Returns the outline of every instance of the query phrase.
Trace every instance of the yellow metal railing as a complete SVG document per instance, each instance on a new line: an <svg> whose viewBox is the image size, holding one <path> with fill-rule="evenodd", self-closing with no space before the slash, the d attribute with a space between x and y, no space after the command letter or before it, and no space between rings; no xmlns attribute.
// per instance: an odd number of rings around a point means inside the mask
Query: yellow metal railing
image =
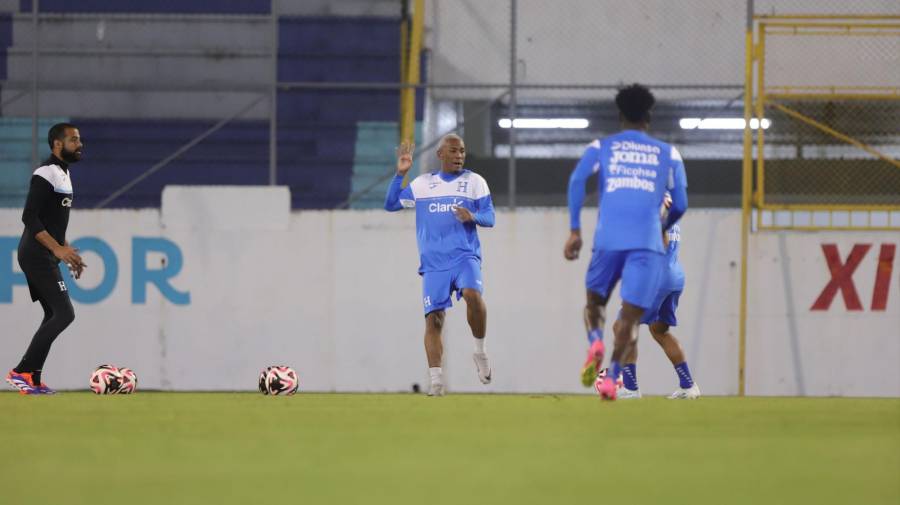
<svg viewBox="0 0 900 505"><path fill-rule="evenodd" d="M769 105L798 120L822 131L842 141L852 145L900 169L900 161L893 159L870 146L823 123L802 114L788 107L770 100Z"/></svg>
<svg viewBox="0 0 900 505"><path fill-rule="evenodd" d="M401 62L403 83L407 86L401 90L400 141L414 142L415 128L415 105L416 87L420 81L420 58L424 20L424 0L413 0L412 23L408 28L406 22L401 25Z"/></svg>
<svg viewBox="0 0 900 505"><path fill-rule="evenodd" d="M400 103L399 141L415 143L415 109L416 85L420 84L420 57L422 45L422 38L424 23L424 0L412 0L413 9L411 24L404 20L401 24L401 71L402 81L406 86L401 90ZM404 186L406 185L409 177L409 172L404 178Z"/></svg>
<svg viewBox="0 0 900 505"><path fill-rule="evenodd" d="M745 30L745 79L742 181L742 204L738 376L738 392L741 397L746 393L746 367L749 266L749 245L753 231L778 230L818 231L823 230L900 230L900 161L896 158L900 139L900 82L900 70L897 61L900 45L900 15L791 15L753 15ZM814 82L819 71L837 64L826 50L819 58L809 57L812 72L806 73L787 68L780 83L767 70L767 57L774 49L767 39L772 36L783 50L784 39L795 37L807 43L806 49L819 49L819 43L847 40L843 56L861 48L868 50L877 45L882 53L859 56L868 64L882 64L881 83L864 72L837 74L851 77L837 82ZM777 165L781 176L811 175L824 178L821 183L833 185L786 199L770 193L769 171ZM841 178L846 169L854 169L851 178L875 174L879 177L872 185L853 188ZM866 125L867 113L884 114L885 109L897 112L879 116L887 119L858 136L859 124ZM768 112L788 126L776 124L770 117L771 130L767 133L762 123ZM800 48L787 46L787 62L796 63ZM776 147L797 149L796 155L776 155ZM808 158L803 151L805 141L818 153ZM826 168L822 172L810 171L810 165L820 162ZM875 189L871 195L853 193L859 189ZM857 118L840 117L849 111L855 111ZM753 130L750 123L756 117L759 127ZM860 40L872 41L866 45L855 45ZM785 141L785 137L794 139L794 147ZM782 144L766 145L773 138ZM842 149L854 150L846 158Z"/></svg>
<svg viewBox="0 0 900 505"><path fill-rule="evenodd" d="M882 14L867 14L863 15L849 14L787 14L773 15L760 14L752 16L755 21L766 20L823 20L864 21L868 20L873 21L879 21L900 20L900 15Z"/></svg>
<svg viewBox="0 0 900 505"><path fill-rule="evenodd" d="M745 161L755 153L755 187L751 202L759 211L774 212L817 211L828 214L837 211L856 211L871 212L900 210L900 163L895 152L889 152L801 109L798 104L810 110L823 109L831 110L843 103L862 103L869 101L900 105L900 78L887 83L857 84L829 83L771 83L767 73L768 37L818 37L815 41L832 40L836 37L893 37L900 42L900 16L820 16L791 15L787 16L754 16L757 21L756 41L751 31L751 47L747 52L747 87L756 91L747 100L757 118L764 118L768 113L777 112L783 120L790 120L796 137L816 135L833 141L824 147L852 146L856 151L848 160L859 160L856 168L861 180L875 172L875 179L866 187L841 186L840 164L848 165L843 156L824 157L820 159L821 170L810 172L810 159L793 164L806 169L804 175L819 174L809 184L814 191L800 195L793 201L783 198L770 199L774 187L768 176L772 169L767 164L767 134L763 127L756 131L756 149L745 148ZM900 224L892 219L875 223L866 218L861 225L835 226L828 217L825 224L804 225L803 229L900 229ZM778 160L779 177L773 180L783 185L775 192L782 195L799 189L783 187L784 182L791 179L791 160ZM883 137L894 137L888 144L899 142L900 130L897 125L883 124ZM756 229L801 229L785 225L776 226L757 218ZM884 187L878 187L874 196L868 199L864 193L879 185L880 181ZM897 184L896 198L884 193ZM892 54L878 54L890 66ZM888 52L896 48L892 39L886 46ZM782 133L791 128L780 123ZM830 117L835 122L848 119ZM873 167L873 162L863 160L872 160L882 164ZM848 191L847 195L838 195L843 190ZM832 63L820 61L817 65Z"/></svg>

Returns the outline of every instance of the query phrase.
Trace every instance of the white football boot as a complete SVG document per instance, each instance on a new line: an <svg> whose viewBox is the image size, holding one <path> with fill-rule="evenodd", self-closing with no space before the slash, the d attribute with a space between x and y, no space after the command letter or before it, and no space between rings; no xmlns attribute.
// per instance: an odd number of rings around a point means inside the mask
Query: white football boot
<svg viewBox="0 0 900 505"><path fill-rule="evenodd" d="M440 382L433 382L429 391L428 396L433 397L437 397L444 396L446 392L445 385Z"/></svg>
<svg viewBox="0 0 900 505"><path fill-rule="evenodd" d="M491 375L492 372L489 363L487 354L482 352L477 352L473 354L473 360L476 366L477 375L482 384L489 384L492 378Z"/></svg>
<svg viewBox="0 0 900 505"><path fill-rule="evenodd" d="M678 389L667 398L669 399L697 399L701 397L700 389L695 382L691 387L686 389L682 388Z"/></svg>
<svg viewBox="0 0 900 505"><path fill-rule="evenodd" d="M637 390L630 390L624 387L618 387L617 390L617 399L623 400L636 399L640 399L642 396L639 389Z"/></svg>

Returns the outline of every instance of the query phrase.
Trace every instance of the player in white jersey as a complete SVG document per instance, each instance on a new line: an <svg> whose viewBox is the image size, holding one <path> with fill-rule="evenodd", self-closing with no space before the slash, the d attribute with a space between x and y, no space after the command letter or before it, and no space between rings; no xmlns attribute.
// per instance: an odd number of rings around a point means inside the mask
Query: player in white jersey
<svg viewBox="0 0 900 505"><path fill-rule="evenodd" d="M441 396L446 392L441 369L443 349L441 336L446 309L452 306L452 293L456 292L457 299L464 298L467 305L467 317L475 342L474 360L478 377L483 384L491 383L491 370L484 346L487 312L482 295L481 252L476 226L493 227L495 218L488 184L480 175L463 168L465 157L465 144L459 136L451 134L443 137L436 153L442 165L440 171L420 175L403 189L402 182L412 165L413 145L403 142L398 150L397 172L388 189L384 207L391 212L407 208L415 208L417 240L420 257L419 272L423 279L423 302L426 325L424 341L431 382L429 396Z"/></svg>

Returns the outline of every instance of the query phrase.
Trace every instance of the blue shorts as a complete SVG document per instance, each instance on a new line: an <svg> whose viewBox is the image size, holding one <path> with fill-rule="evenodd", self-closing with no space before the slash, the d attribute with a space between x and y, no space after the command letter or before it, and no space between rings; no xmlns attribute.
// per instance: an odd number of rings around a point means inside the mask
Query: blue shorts
<svg viewBox="0 0 900 505"><path fill-rule="evenodd" d="M645 311L640 321L640 324L650 324L656 322L661 322L669 326L677 326L676 312L680 296L682 291L661 290L658 294L651 307Z"/></svg>
<svg viewBox="0 0 900 505"><path fill-rule="evenodd" d="M483 284L480 260L473 258L468 258L448 270L427 272L423 272L423 303L425 316L434 311L443 310L452 306L452 292L457 291L457 300L462 297L462 289L473 289L483 293Z"/></svg>
<svg viewBox="0 0 900 505"><path fill-rule="evenodd" d="M666 257L661 253L648 250L626 250L616 251L594 250L586 277L586 285L587 289L600 295L605 298L609 296L618 281L622 281L621 296L624 302L646 309L651 308L666 267Z"/></svg>

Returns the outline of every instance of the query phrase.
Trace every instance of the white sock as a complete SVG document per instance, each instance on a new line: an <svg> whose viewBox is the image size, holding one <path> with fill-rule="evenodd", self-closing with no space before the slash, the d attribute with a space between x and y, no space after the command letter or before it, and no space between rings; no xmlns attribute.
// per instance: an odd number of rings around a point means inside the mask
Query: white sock
<svg viewBox="0 0 900 505"><path fill-rule="evenodd" d="M429 367L429 374L431 379L431 383L442 383L442 367Z"/></svg>
<svg viewBox="0 0 900 505"><path fill-rule="evenodd" d="M475 352L478 353L485 353L485 338L480 338L482 339L475 338Z"/></svg>

